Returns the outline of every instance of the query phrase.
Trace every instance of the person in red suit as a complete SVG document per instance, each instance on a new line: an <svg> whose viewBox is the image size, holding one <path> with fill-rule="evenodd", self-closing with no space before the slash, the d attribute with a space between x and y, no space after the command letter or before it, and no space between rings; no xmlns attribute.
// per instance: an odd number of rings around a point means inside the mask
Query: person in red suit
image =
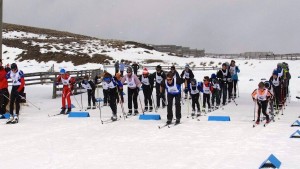
<svg viewBox="0 0 300 169"><path fill-rule="evenodd" d="M9 94L8 89L8 82L6 78L6 74L10 71L10 68L8 67L3 67L2 64L2 59L0 59L0 119L3 118L4 118L4 114L6 113L6 107L8 103Z"/></svg>
<svg viewBox="0 0 300 169"><path fill-rule="evenodd" d="M61 114L67 114L71 112L71 96L74 84L75 84L75 78L71 77L66 71L65 69L61 69L60 71L60 75L57 78L56 85L59 85L57 84L62 83L63 87L62 92L62 101ZM68 107L67 112L65 112L66 110L66 105L65 103L67 99L67 103Z"/></svg>

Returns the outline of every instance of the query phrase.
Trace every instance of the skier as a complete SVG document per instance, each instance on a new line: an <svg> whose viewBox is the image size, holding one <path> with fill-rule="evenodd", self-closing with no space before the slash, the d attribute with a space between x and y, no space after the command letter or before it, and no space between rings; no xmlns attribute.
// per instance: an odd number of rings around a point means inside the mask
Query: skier
<svg viewBox="0 0 300 169"><path fill-rule="evenodd" d="M121 61L120 66L119 64L120 73L121 77L123 77L124 69L125 71L125 66L124 61Z"/></svg>
<svg viewBox="0 0 300 169"><path fill-rule="evenodd" d="M238 80L238 73L240 73L240 71L239 67L235 65L235 61L233 59L230 64L229 71L232 77L233 87L234 92L233 97L234 98L236 98L236 93L237 89L236 91Z"/></svg>
<svg viewBox="0 0 300 169"><path fill-rule="evenodd" d="M2 59L0 59L0 119L3 118L4 118L4 114L6 113L6 107L9 101L8 99L9 97L8 86L8 82L6 78L6 74L10 71L10 68L6 67L4 68L2 65Z"/></svg>
<svg viewBox="0 0 300 169"><path fill-rule="evenodd" d="M19 70L16 63L12 63L11 65L11 69L6 75L6 79L12 78L12 85L10 101L10 117L7 122L8 123L18 123L19 112L20 110L20 105L21 97L23 97L24 93L25 80L24 79L24 74L22 70ZM15 116L13 112L14 110L14 104L16 107L16 113Z"/></svg>
<svg viewBox="0 0 300 169"><path fill-rule="evenodd" d="M185 82L184 80L185 90L184 89L185 94L185 99L187 99L188 91L189 90L187 90L190 83L190 79L193 79L194 77L194 75L192 71L189 67L189 64L187 64L186 63L185 68L182 72L180 76L182 78L184 77Z"/></svg>
<svg viewBox="0 0 300 169"><path fill-rule="evenodd" d="M289 72L289 68L287 63L285 62L283 62L282 65L283 72L282 81L283 86L282 84L283 89L282 87L283 93L283 102L285 102L287 97L289 96L289 82L291 78L291 74Z"/></svg>
<svg viewBox="0 0 300 169"><path fill-rule="evenodd" d="M132 74L132 70L133 71L131 67L128 67L127 69L127 73L121 80L122 84L124 84L126 80L128 87L128 108L129 110L127 115L132 115L132 101L134 105L134 115L137 115L139 113L138 110L138 104L137 99L138 95L141 85L142 85L140 81L136 75Z"/></svg>
<svg viewBox="0 0 300 169"><path fill-rule="evenodd" d="M151 99L153 88L154 82L154 78L153 76L149 76L149 73L147 68L144 68L143 71L142 75L139 77L139 81L140 80L142 84L142 88L144 96L144 102L145 106L144 110L145 112L148 111L148 101L149 103L149 112L152 112L153 110L152 101L152 97Z"/></svg>
<svg viewBox="0 0 300 169"><path fill-rule="evenodd" d="M180 78L179 74L175 68L175 67L176 66L172 65L170 70L173 74L174 78Z"/></svg>
<svg viewBox="0 0 300 169"><path fill-rule="evenodd" d="M226 79L231 78L231 76L226 65L226 63L223 63L222 65L222 69L217 72L217 77L220 83L221 92L220 97L222 97L222 105L225 105L226 103L227 95L227 91L228 87L227 89L228 80Z"/></svg>
<svg viewBox="0 0 300 169"><path fill-rule="evenodd" d="M203 80L203 82L201 86L201 90L203 93L203 104L202 111L205 112L206 108L206 102L208 105L208 112L211 112L210 97L211 93L213 92L213 88L209 80L209 77L207 76L205 76Z"/></svg>
<svg viewBox="0 0 300 169"><path fill-rule="evenodd" d="M60 83L62 83L63 87L62 92L62 101L61 114L67 114L71 112L71 96L74 84L75 84L75 78L71 77L66 71L65 69L61 69L60 71L60 75L57 77L56 82L57 86ZM66 101L67 99L67 107L68 105L67 113L65 112L66 108L65 100Z"/></svg>
<svg viewBox="0 0 300 169"><path fill-rule="evenodd" d="M190 92L192 100L192 114L190 115L194 116L196 111L195 110L195 104L197 107L197 116L200 116L201 110L200 111L199 97L201 97L200 92L204 92L202 91L201 90L201 83L196 81L196 79L191 79L191 83L188 85L188 89Z"/></svg>
<svg viewBox="0 0 300 169"><path fill-rule="evenodd" d="M210 80L213 88L212 93L212 100L211 98L212 108L214 109L218 109L220 104L220 85L218 80L216 76L217 75L213 73L212 75L211 73L211 78ZM215 105L214 103L216 102L216 106L213 105Z"/></svg>
<svg viewBox="0 0 300 169"><path fill-rule="evenodd" d="M259 124L260 120L260 116L261 112L266 116L266 123L269 123L270 121L269 115L266 112L267 107L269 99L273 96L272 95L265 87L264 82L260 82L258 85L258 89L255 89L251 95L254 102L256 102L258 106L258 110L257 112L258 116L257 117L256 124Z"/></svg>
<svg viewBox="0 0 300 169"><path fill-rule="evenodd" d="M270 78L269 81L272 87L275 98L275 109L278 110L282 107L282 100L281 93L282 81L280 77L278 76L278 72L275 70Z"/></svg>
<svg viewBox="0 0 300 169"><path fill-rule="evenodd" d="M106 83L108 87L108 90L107 90L110 97L109 101L109 105L112 111L112 115L111 119L112 121L116 121L117 119L117 108L116 101L117 103L118 93L117 88L119 84L117 83L110 73L106 72L103 76L103 83Z"/></svg>
<svg viewBox="0 0 300 169"><path fill-rule="evenodd" d="M88 105L87 109L91 109L91 99L93 103L93 105L92 109L96 109L96 104L95 91L96 87L94 82L91 80L89 80L89 76L87 74L82 81L81 84L82 87L87 90L88 98Z"/></svg>
<svg viewBox="0 0 300 169"><path fill-rule="evenodd" d="M118 89L118 93L117 102L122 104L124 103L123 90L123 84L121 82L121 75L120 73L116 73L114 77L113 76L114 81L118 84L118 88L116 89Z"/></svg>
<svg viewBox="0 0 300 169"><path fill-rule="evenodd" d="M270 98L269 103L269 111L270 109L269 114L274 115L274 99L275 99L272 86L270 82L269 81L265 81L264 84L266 89L268 89L268 90L272 95L273 97Z"/></svg>
<svg viewBox="0 0 300 169"><path fill-rule="evenodd" d="M115 73L118 73L119 71L119 61L116 61L115 65L114 63L115 69Z"/></svg>
<svg viewBox="0 0 300 169"><path fill-rule="evenodd" d="M160 99L162 99L162 108L163 108L167 105L165 104L166 102L165 93L165 89L162 89L161 93L160 90L160 86L162 82L166 79L166 76L160 65L157 65L156 68L156 72L155 72L150 76L154 77L155 81L156 95L156 102L157 104L156 105L158 109L160 106Z"/></svg>
<svg viewBox="0 0 300 169"><path fill-rule="evenodd" d="M139 64L138 65L135 61L132 65L132 68L135 75L137 75L137 72L140 67Z"/></svg>
<svg viewBox="0 0 300 169"><path fill-rule="evenodd" d="M175 105L176 119L175 124L179 124L180 123L181 115L181 102L180 104L181 98L181 84L185 81L179 77L174 77L174 73L170 71L167 74L166 80L161 85L161 94L164 88L168 89L167 90L167 98L168 102L167 109L167 124L171 124L172 123L173 115L173 109L172 111L173 104L173 100L175 97Z"/></svg>

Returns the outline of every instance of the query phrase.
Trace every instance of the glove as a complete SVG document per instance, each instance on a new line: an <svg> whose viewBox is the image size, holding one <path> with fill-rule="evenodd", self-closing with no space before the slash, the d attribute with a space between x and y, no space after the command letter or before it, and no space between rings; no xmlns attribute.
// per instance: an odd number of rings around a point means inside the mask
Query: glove
<svg viewBox="0 0 300 169"><path fill-rule="evenodd" d="M188 89L187 86L184 90L185 93L188 93Z"/></svg>

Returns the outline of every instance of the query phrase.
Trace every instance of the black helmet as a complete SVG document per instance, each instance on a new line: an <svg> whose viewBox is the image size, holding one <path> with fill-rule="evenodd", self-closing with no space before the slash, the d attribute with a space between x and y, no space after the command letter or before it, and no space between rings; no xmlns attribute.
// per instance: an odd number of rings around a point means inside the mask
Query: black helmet
<svg viewBox="0 0 300 169"><path fill-rule="evenodd" d="M12 70L17 69L17 64L16 63L12 63L11 66L11 68Z"/></svg>
<svg viewBox="0 0 300 169"><path fill-rule="evenodd" d="M196 85L197 82L196 79L192 78L194 79L191 79L191 83L192 85Z"/></svg>

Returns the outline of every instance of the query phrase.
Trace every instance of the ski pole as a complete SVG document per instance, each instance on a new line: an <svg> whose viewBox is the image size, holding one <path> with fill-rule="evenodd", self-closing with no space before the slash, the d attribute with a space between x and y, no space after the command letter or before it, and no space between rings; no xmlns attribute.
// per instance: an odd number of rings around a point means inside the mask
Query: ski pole
<svg viewBox="0 0 300 169"><path fill-rule="evenodd" d="M154 100L153 93L151 93L151 97L152 101L155 111L156 113L157 111L156 105Z"/></svg>
<svg viewBox="0 0 300 169"><path fill-rule="evenodd" d="M81 107L78 101L73 93L72 94L77 103L80 108L81 108ZM67 93L70 94L70 93L71 92ZM71 106L70 104L69 106ZM81 112L81 109L80 110Z"/></svg>
<svg viewBox="0 0 300 169"><path fill-rule="evenodd" d="M255 116L256 112L255 114L256 109L256 105L257 101L254 101L254 120L252 121L255 121Z"/></svg>
<svg viewBox="0 0 300 169"><path fill-rule="evenodd" d="M236 106L238 105L235 100L235 99L232 98L232 99Z"/></svg>
<svg viewBox="0 0 300 169"><path fill-rule="evenodd" d="M39 110L41 109L27 99L19 94L18 93L19 97L20 97L26 101L27 101ZM6 97L6 96L5 95L5 97Z"/></svg>
<svg viewBox="0 0 300 169"><path fill-rule="evenodd" d="M144 116L144 109L143 109L140 97L139 92L138 94L137 92L139 101L141 108L141 109L143 113Z"/></svg>
<svg viewBox="0 0 300 169"><path fill-rule="evenodd" d="M187 118L189 118L190 110L189 111L190 106L190 102L188 98L188 105L187 103L188 113ZM189 97L189 93L188 92L187 97Z"/></svg>
<svg viewBox="0 0 300 169"><path fill-rule="evenodd" d="M238 86L239 82L238 84L239 79L237 82L238 95L239 98L239 84Z"/></svg>

